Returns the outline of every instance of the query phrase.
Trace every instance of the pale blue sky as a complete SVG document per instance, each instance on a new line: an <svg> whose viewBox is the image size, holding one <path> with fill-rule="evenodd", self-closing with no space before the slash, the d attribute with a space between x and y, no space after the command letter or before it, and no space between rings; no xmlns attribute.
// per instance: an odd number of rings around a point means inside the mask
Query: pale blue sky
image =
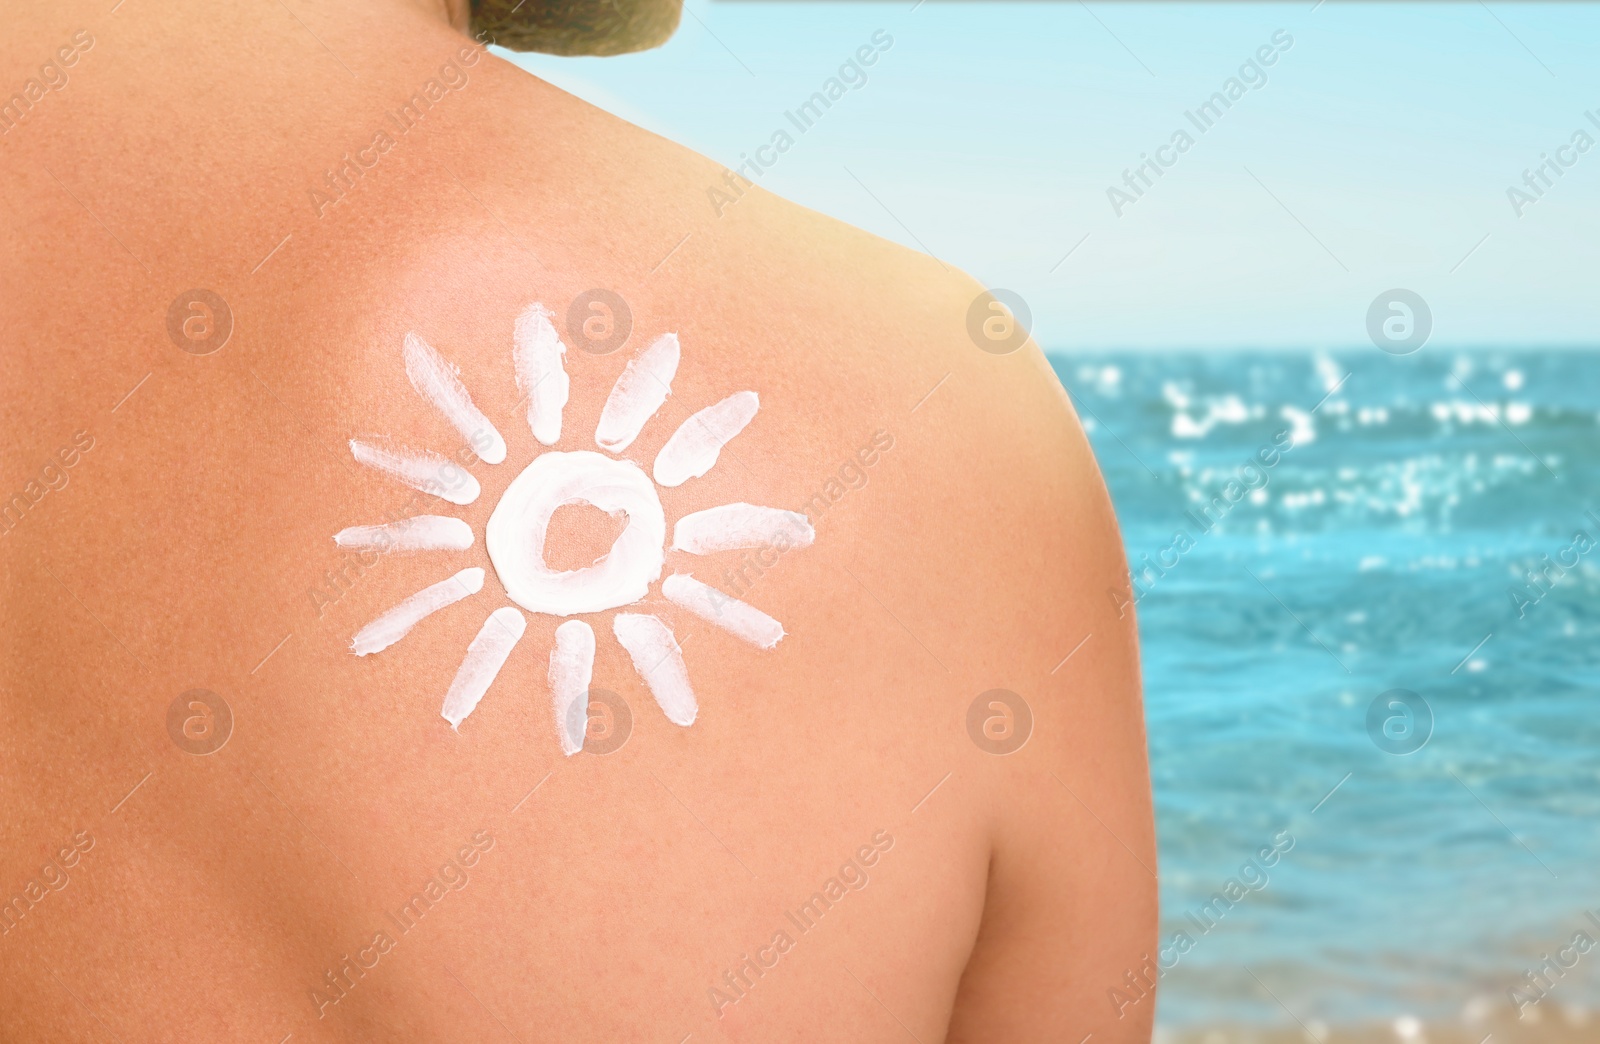
<svg viewBox="0 0 1600 1044"><path fill-rule="evenodd" d="M1583 126L1600 141L1600 62L1600 6L1573 4L1182 3L968 2L822 3L689 0L683 26L667 47L641 55L596 60L514 55L523 67L606 109L733 167L789 122L783 119L880 28L894 37L862 88L846 94L758 182L766 189L962 267L984 283L1018 291L1032 307L1035 337L1049 349L1213 346L1368 347L1364 316L1375 295L1394 286L1417 290L1434 310L1433 346L1593 344L1600 329L1600 145L1577 161L1519 218L1505 192ZM1203 136L1183 119L1280 28L1293 36L1261 89L1249 91ZM1182 126L1198 140L1138 201L1116 216L1105 190Z"/></svg>

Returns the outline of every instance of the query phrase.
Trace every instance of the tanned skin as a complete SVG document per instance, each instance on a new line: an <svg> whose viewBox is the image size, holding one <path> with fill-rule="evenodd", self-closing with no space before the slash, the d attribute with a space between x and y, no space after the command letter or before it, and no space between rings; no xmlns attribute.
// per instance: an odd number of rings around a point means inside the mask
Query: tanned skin
<svg viewBox="0 0 1600 1044"><path fill-rule="evenodd" d="M54 0L13 5L0 46L0 98L58 70L0 136L0 494L10 498L0 543L0 899L0 1038L10 1041L791 1041L1130 1042L1148 1039L1154 1004L1107 1001L1155 948L1155 855L1133 616L1113 509L1069 400L1035 345L993 355L968 333L977 284L951 267L750 188L718 215L707 188L727 188L722 167L584 104L474 46L458 12L397 0L310 4ZM760 393L761 411L709 475L661 492L667 520L730 500L808 511L816 543L751 566L739 552L669 562L782 620L788 637L763 652L651 595L645 604L677 631L700 708L690 729L667 722L598 613L595 681L632 708L631 736L614 754L560 755L545 676L556 618L537 614L486 698L456 733L438 711L467 644L504 596L481 535L502 490L537 453L510 367L512 320L535 299L559 312L593 287L620 293L633 316L629 344L610 355L571 350L561 450L589 448L604 399L629 357L658 333L678 331L684 352L672 395L626 456L646 464L689 414L743 388ZM455 457L463 441L406 383L400 344L413 329L446 355L510 447L504 465L466 460L484 493L463 509L409 491L351 460L347 439L378 434ZM471 550L352 560L331 535L400 513L457 514L478 534ZM473 564L489 571L484 591L432 617L383 654L352 656L354 631L414 591ZM1033 716L1027 744L1005 756L984 751L969 731L969 707L994 688L1018 693ZM558 519L549 560L589 562L608 548L611 522L573 507ZM174 700L201 688L231 708L228 743L204 756L179 747L221 723ZM209 355L206 323L172 302L198 287L225 300L233 328ZM450 79L419 121L375 154L375 132L431 80ZM373 162L340 186L328 177L361 149ZM806 931L787 915L833 894Z"/></svg>

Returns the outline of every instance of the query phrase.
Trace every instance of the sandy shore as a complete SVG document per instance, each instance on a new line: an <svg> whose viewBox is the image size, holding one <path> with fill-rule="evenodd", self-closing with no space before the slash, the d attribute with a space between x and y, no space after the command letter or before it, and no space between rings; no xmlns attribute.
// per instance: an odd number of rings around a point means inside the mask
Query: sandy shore
<svg viewBox="0 0 1600 1044"><path fill-rule="evenodd" d="M1490 1037L1489 1044L1589 1044L1600 1039L1600 1015L1582 1008L1554 1006L1547 1002L1527 1011L1527 1018L1519 1019L1509 1010L1481 1013L1475 1012L1459 1020L1427 1022L1407 1017L1387 1023L1339 1026L1308 1019L1304 1027L1292 1023L1287 1027L1245 1026L1215 1026L1203 1029L1158 1027L1153 1044L1347 1044L1481 1044Z"/></svg>

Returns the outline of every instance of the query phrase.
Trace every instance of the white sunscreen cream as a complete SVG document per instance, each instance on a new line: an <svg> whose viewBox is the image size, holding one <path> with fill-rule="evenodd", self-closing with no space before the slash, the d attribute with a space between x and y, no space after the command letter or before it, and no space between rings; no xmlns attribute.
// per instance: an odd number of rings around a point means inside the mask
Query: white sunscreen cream
<svg viewBox="0 0 1600 1044"><path fill-rule="evenodd" d="M560 438L563 410L569 395L569 379L564 369L563 358L567 350L552 322L553 314L536 301L529 305L516 320L514 330L513 360L517 389L527 400L527 419L535 438L545 446L554 445Z"/></svg>
<svg viewBox="0 0 1600 1044"><path fill-rule="evenodd" d="M804 548L813 544L815 532L807 517L801 513L739 502L714 507L683 516L674 526L673 548L698 555L707 555L722 551L774 546L786 549Z"/></svg>
<svg viewBox="0 0 1600 1044"><path fill-rule="evenodd" d="M669 601L688 610L707 622L719 627L740 638L763 649L774 648L786 633L778 621L750 605L727 595L685 574L673 574L662 583L662 593Z"/></svg>
<svg viewBox="0 0 1600 1044"><path fill-rule="evenodd" d="M512 480L491 513L483 534L488 555L512 603L491 612L469 644L443 700L441 715L457 731L484 698L527 629L526 611L562 617L613 610L642 602L663 575L667 534L659 487L677 487L712 470L724 448L750 424L761 406L756 391L739 391L689 416L662 445L650 470L617 455L632 446L671 396L682 353L677 333L664 333L628 360L604 403L593 437L600 451L543 451ZM551 310L534 301L514 321L512 363L531 433L544 448L559 443L570 386L564 345ZM802 513L738 502L691 512L674 526L672 550L698 555L754 548L800 549L814 543L815 530ZM665 716L680 727L694 724L699 709L680 647L668 623L650 613L620 612L612 616L612 631ZM507 459L506 441L473 401L456 367L413 332L403 340L406 374L415 391L444 417L486 464ZM557 627L547 666L551 705L563 754L570 757L584 750L597 638L589 622L568 618ZM477 479L461 465L436 452L412 450L387 437L349 440L355 461L413 488L461 506L474 503L483 491ZM786 635L778 620L686 574L676 574L661 582L662 599L762 649L773 649ZM463 519L425 513L379 525L351 526L334 535L337 547L379 551L462 551L474 546L473 528ZM363 627L351 641L355 655L365 656L391 647L428 616L483 589L486 570L474 566L419 591ZM557 571L548 565L546 546L554 512L568 504L587 504L627 522L607 553L587 567Z"/></svg>
<svg viewBox="0 0 1600 1044"><path fill-rule="evenodd" d="M464 520L448 516L421 515L381 525L347 527L334 536L336 546L349 549L370 549L382 552L398 551L403 552L433 550L463 550L471 547L474 540L472 529Z"/></svg>
<svg viewBox="0 0 1600 1044"><path fill-rule="evenodd" d="M422 619L481 590L485 579L485 572L482 568L470 567L445 580L425 588L404 600L361 629L352 639L352 649L356 655L363 656L382 651L402 638Z"/></svg>
<svg viewBox="0 0 1600 1044"><path fill-rule="evenodd" d="M468 471L441 455L427 451L396 450L353 438L349 443L354 458L357 462L380 471L408 486L458 505L472 504L482 492L479 483Z"/></svg>
<svg viewBox="0 0 1600 1044"><path fill-rule="evenodd" d="M605 404L595 432L596 443L602 448L618 454L637 438L645 424L666 401L679 363L680 347L676 333L667 333L658 338L630 360L614 385Z"/></svg>
<svg viewBox="0 0 1600 1044"><path fill-rule="evenodd" d="M587 729L588 715L588 694L591 682L595 645L594 632L588 624L579 620L567 620L555 629L555 644L549 660L549 682L558 732L563 753L570 757L581 751Z"/></svg>
<svg viewBox="0 0 1600 1044"><path fill-rule="evenodd" d="M529 611L565 616L602 611L642 600L663 569L665 526L663 510L652 482L637 465L592 451L544 452L513 480L492 513L486 527L485 542L494 567L511 600ZM589 567L558 572L547 565L544 555L548 527L554 511L563 504L586 502L607 513L625 512L629 522L606 556Z"/></svg>
<svg viewBox="0 0 1600 1044"><path fill-rule="evenodd" d="M653 471L656 482L667 487L677 487L689 479L706 474L717 462L721 449L750 423L759 408L759 399L754 391L740 391L692 415L674 432L655 459Z"/></svg>
<svg viewBox="0 0 1600 1044"><path fill-rule="evenodd" d="M473 403L457 369L415 333L407 332L404 341L404 357L406 373L413 387L420 396L435 406L466 440L475 453L486 463L497 464L505 459L507 451L503 438L491 422Z"/></svg>
<svg viewBox="0 0 1600 1044"><path fill-rule="evenodd" d="M656 616L645 614L618 613L613 619L613 630L618 641L628 653L637 672L645 682L667 718L678 726L690 726L697 716L697 705L682 656L671 630Z"/></svg>
<svg viewBox="0 0 1600 1044"><path fill-rule="evenodd" d="M486 619L478 634L472 641L444 700L441 714L455 730L474 710L500 671L512 650L525 632L526 620L516 608L507 606L496 610Z"/></svg>

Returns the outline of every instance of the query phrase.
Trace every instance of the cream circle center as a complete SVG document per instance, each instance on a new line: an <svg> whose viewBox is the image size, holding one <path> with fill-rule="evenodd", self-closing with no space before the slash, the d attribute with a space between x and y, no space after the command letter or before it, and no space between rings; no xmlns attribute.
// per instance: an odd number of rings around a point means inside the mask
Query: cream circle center
<svg viewBox="0 0 1600 1044"><path fill-rule="evenodd" d="M490 559L510 599L527 610L559 616L596 612L634 603L646 597L650 584L659 579L664 565L665 518L654 483L636 464L591 451L543 452L512 481L493 511L486 527L485 540ZM550 518L562 504L584 502L609 513L625 512L629 523L606 555L589 567L558 572L549 568L544 554Z"/></svg>

